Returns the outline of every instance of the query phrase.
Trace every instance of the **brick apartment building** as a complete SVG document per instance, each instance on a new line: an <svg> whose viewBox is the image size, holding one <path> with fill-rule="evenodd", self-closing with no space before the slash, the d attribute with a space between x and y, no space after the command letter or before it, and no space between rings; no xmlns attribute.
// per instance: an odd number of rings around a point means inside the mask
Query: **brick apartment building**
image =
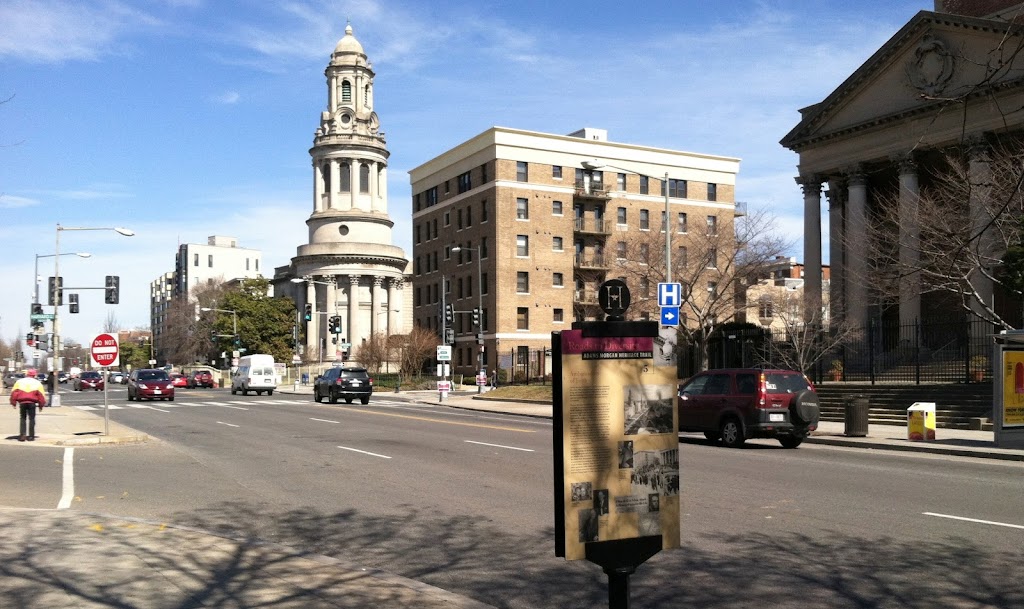
<svg viewBox="0 0 1024 609"><path fill-rule="evenodd" d="M413 316L415 325L440 332L444 321L441 302L452 304L456 313L452 322L453 366L455 373L470 374L476 369L480 352L487 371L521 365L550 345L550 332L571 328L572 321L600 319L596 288L605 280L621 275L621 265L637 251L626 244L635 237L664 245L665 210L668 205L674 250L685 248L693 229L708 227L730 234L736 210L735 183L739 159L611 142L604 130L587 128L566 136L494 127L413 169L410 173L413 197ZM634 297L630 319L655 318L654 286L627 279ZM473 327L473 309L479 309L480 328ZM668 204L663 190L667 175Z"/></svg>

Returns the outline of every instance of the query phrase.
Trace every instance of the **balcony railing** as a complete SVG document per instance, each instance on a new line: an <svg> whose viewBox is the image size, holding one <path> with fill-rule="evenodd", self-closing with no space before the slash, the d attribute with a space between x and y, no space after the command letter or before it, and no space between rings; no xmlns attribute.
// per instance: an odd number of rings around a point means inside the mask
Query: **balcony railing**
<svg viewBox="0 0 1024 609"><path fill-rule="evenodd" d="M575 193L576 197L601 199L606 200L611 198L609 191L603 184L596 184L592 183L576 182L575 187Z"/></svg>
<svg viewBox="0 0 1024 609"><path fill-rule="evenodd" d="M587 233L609 235L611 232L611 222L605 219L587 218L575 218L574 231L578 233Z"/></svg>
<svg viewBox="0 0 1024 609"><path fill-rule="evenodd" d="M598 305L598 294L596 289L577 289L574 294L576 303L586 305Z"/></svg>
<svg viewBox="0 0 1024 609"><path fill-rule="evenodd" d="M609 266L604 255L594 254L588 255L575 255L575 267L583 269L608 269Z"/></svg>

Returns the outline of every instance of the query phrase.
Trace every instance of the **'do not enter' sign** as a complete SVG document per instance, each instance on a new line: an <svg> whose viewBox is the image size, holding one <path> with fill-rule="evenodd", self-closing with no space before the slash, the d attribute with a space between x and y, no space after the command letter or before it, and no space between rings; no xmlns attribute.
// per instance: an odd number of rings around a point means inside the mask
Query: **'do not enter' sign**
<svg viewBox="0 0 1024 609"><path fill-rule="evenodd" d="M98 335L92 340L90 350L90 355L93 365L97 367L104 367L117 366L119 363L119 344L117 336L105 333Z"/></svg>

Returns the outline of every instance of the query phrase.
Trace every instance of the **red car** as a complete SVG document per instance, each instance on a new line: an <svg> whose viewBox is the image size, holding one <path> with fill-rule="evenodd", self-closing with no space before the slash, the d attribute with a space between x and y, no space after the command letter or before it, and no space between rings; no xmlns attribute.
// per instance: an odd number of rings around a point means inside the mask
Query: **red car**
<svg viewBox="0 0 1024 609"><path fill-rule="evenodd" d="M92 389L96 391L103 390L105 385L103 376L98 371L84 371L74 380L73 387L73 391L82 391L86 389Z"/></svg>
<svg viewBox="0 0 1024 609"><path fill-rule="evenodd" d="M201 387L212 388L214 387L214 382L212 374L206 370L195 370L187 380L187 386L191 388Z"/></svg>
<svg viewBox="0 0 1024 609"><path fill-rule="evenodd" d="M170 375L171 382L174 387L180 387L187 388L189 384L189 379L185 375L176 373Z"/></svg>
<svg viewBox="0 0 1024 609"><path fill-rule="evenodd" d="M173 401L175 389L167 372L160 369L138 369L131 372L127 385L128 393L128 401L148 399L160 399Z"/></svg>

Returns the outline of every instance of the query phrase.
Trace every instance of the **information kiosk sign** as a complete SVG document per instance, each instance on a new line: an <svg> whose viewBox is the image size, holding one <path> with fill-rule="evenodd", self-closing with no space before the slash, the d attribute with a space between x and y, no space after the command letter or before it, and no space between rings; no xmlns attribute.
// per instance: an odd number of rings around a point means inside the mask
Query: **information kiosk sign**
<svg viewBox="0 0 1024 609"><path fill-rule="evenodd" d="M553 428L556 555L571 560L586 559L601 565L609 577L610 607L628 607L628 574L661 549L680 547L679 509L680 505L677 394L678 381L675 367L655 365L655 344L659 323L623 321L624 307L608 314L615 321L574 323L571 330L552 334L553 374ZM628 306L628 296L615 284L615 300Z"/></svg>

